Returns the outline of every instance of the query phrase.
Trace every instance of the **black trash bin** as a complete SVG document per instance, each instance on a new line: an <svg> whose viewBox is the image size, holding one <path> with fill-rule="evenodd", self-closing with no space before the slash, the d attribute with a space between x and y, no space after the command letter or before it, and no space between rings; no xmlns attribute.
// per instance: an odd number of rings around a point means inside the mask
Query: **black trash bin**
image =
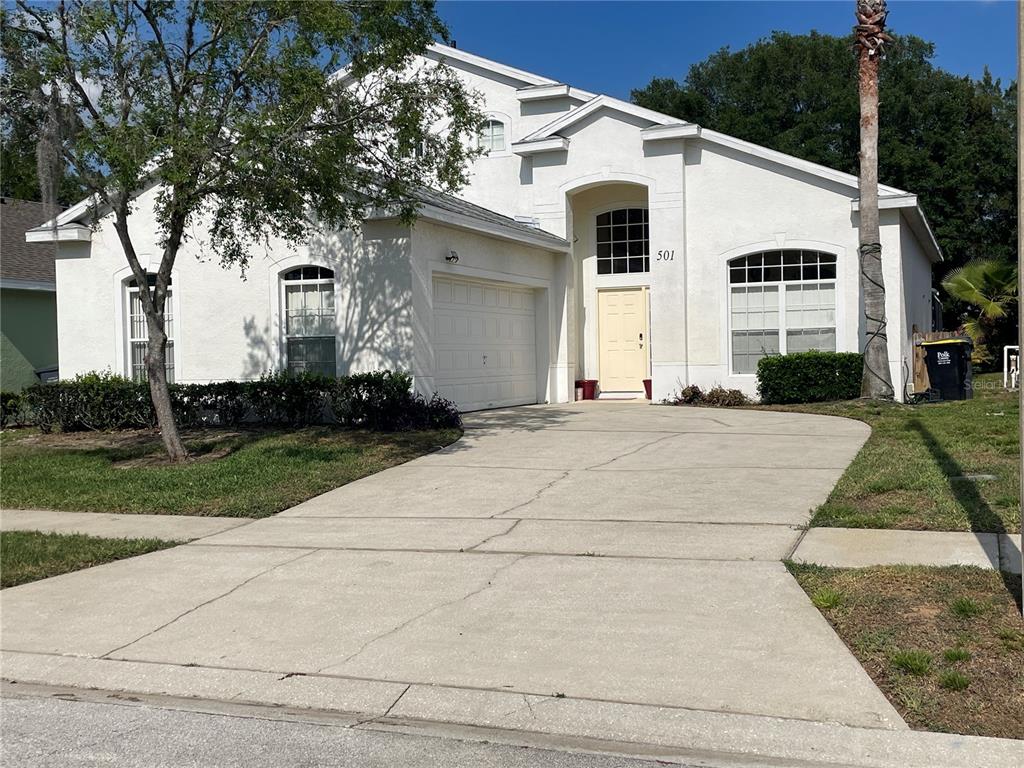
<svg viewBox="0 0 1024 768"><path fill-rule="evenodd" d="M960 337L921 342L930 383L929 391L937 393L942 400L959 400L970 399L973 395L971 358L972 344L970 338Z"/></svg>

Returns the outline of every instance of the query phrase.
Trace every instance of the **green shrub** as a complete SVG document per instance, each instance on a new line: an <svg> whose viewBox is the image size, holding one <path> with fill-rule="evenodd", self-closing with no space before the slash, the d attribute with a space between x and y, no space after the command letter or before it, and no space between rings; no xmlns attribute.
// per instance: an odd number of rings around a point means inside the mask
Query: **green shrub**
<svg viewBox="0 0 1024 768"><path fill-rule="evenodd" d="M822 402L859 398L863 363L862 355L855 353L811 352L782 355L774 355L762 358L758 364L758 391L762 402L768 404Z"/></svg>
<svg viewBox="0 0 1024 768"><path fill-rule="evenodd" d="M23 424L26 419L26 404L22 393L7 391L0 391L0 428Z"/></svg>
<svg viewBox="0 0 1024 768"><path fill-rule="evenodd" d="M72 379L49 384L38 384L26 389L23 396L37 426L45 433L56 429L61 431L98 430L109 430L148 427L155 425L155 413L152 406L148 385L106 372L95 372L79 375Z"/></svg>
<svg viewBox="0 0 1024 768"><path fill-rule="evenodd" d="M340 380L331 397L331 404L335 417L344 426L383 431L395 431L413 429L456 427L461 426L461 417L455 404L436 394L428 401L412 390L412 377L404 372L379 371L351 375Z"/></svg>
<svg viewBox="0 0 1024 768"><path fill-rule="evenodd" d="M330 397L340 386L339 380L316 373L306 372L297 373L279 372L262 376L258 380L244 384L248 399L254 411L256 419L262 423L298 426L326 421L326 406Z"/></svg>
<svg viewBox="0 0 1024 768"><path fill-rule="evenodd" d="M313 373L274 373L249 382L221 382L206 384L170 384L168 389L177 424L185 428L207 425L233 426L245 421L276 425L295 426L336 421L345 426L384 431L461 427L461 417L456 405L436 394L429 400L412 391L412 379L407 373L380 371L336 379ZM30 387L22 399L41 431L110 430L153 427L156 422L148 385L108 373L89 373L73 379Z"/></svg>

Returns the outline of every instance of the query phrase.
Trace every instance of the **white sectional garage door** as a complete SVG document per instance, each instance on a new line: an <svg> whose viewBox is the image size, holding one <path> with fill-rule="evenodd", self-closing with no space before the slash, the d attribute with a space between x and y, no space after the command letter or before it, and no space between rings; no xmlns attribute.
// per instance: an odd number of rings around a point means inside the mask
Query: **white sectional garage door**
<svg viewBox="0 0 1024 768"><path fill-rule="evenodd" d="M476 410L494 407L537 403L537 394L535 294L533 290L502 283L467 280L437 276L433 279L434 315L433 340L436 364L435 387L441 395L456 402L462 410Z"/></svg>

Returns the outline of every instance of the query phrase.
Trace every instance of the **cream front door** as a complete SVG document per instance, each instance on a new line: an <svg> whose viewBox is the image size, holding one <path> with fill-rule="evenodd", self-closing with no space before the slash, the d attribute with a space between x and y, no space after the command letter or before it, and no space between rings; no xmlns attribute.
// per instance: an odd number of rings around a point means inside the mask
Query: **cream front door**
<svg viewBox="0 0 1024 768"><path fill-rule="evenodd" d="M647 287L603 290L598 292L599 326L599 386L602 391L638 392L643 390L643 379L647 378L648 336Z"/></svg>

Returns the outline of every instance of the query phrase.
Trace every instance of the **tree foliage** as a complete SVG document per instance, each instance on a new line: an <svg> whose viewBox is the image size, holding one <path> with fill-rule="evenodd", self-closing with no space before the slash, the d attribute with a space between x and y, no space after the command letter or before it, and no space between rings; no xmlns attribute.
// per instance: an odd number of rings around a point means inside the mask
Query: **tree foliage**
<svg viewBox="0 0 1024 768"><path fill-rule="evenodd" d="M974 343L973 358L975 362L984 364L994 362L1002 345L1015 343L1016 326L1013 321L1019 293L1018 272L1016 264L1006 261L978 259L950 271L942 282L943 289L953 297L972 308L964 316L963 327Z"/></svg>
<svg viewBox="0 0 1024 768"><path fill-rule="evenodd" d="M451 190L464 184L474 135L482 118L473 95L446 66L417 65L416 55L446 32L431 3L414 0L252 0L236 2L153 0L62 0L54 4L18 0L14 10L4 10L5 88L27 103L49 172L39 178L43 186L55 187L51 177L63 165L71 169L92 196L96 213L109 213L138 285L148 285L129 226L138 191L156 188L155 218L161 257L153 289L139 291L148 329L147 373L165 444L174 459L184 455L170 408L164 372L164 306L178 249L192 232L202 233L223 264L245 267L259 245L274 236L296 246L308 241L313 229L353 227L370 208L394 209L406 220L415 215L414 190L425 185Z"/></svg>
<svg viewBox="0 0 1024 768"><path fill-rule="evenodd" d="M880 69L879 181L918 194L948 261L938 269L948 270L977 258L1013 260L1016 252L1016 83L1005 87L987 72L979 79L957 76L933 65L934 45L917 37L895 35ZM682 83L670 78L657 78L631 95L635 103L850 174L858 173L858 128L857 62L851 37L776 32L770 37L736 52L724 48L691 67Z"/></svg>

